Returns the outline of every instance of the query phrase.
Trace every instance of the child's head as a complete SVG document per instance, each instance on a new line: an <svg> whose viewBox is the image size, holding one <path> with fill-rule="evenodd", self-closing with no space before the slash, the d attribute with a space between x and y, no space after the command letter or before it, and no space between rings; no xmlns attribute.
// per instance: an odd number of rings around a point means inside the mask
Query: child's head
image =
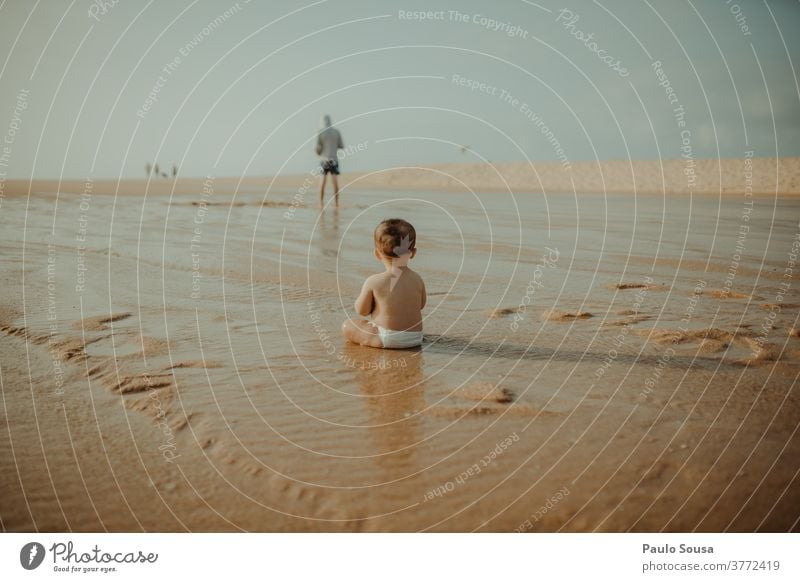
<svg viewBox="0 0 800 582"><path fill-rule="evenodd" d="M374 232L374 238L376 254L385 259L408 257L413 257L416 251L416 232L413 226L408 222L402 219L396 218L383 220L377 227Z"/></svg>

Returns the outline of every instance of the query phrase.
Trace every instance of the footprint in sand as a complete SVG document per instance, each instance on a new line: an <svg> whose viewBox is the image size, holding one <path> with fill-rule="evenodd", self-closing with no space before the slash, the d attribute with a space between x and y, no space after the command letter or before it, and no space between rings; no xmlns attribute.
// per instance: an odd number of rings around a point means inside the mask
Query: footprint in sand
<svg viewBox="0 0 800 582"><path fill-rule="evenodd" d="M674 344L698 344L697 350L700 354L709 355L724 352L729 356L733 357L736 352L733 347L739 347L738 352L745 356L738 359L730 360L730 363L744 365L766 365L770 363L779 362L789 365L797 361L800 351L785 349L786 346L761 341L755 332L751 330L740 328L733 332L716 328L708 328L696 330L686 331L674 329L662 329L634 330L636 334L663 345Z"/></svg>
<svg viewBox="0 0 800 582"><path fill-rule="evenodd" d="M111 329L108 324L129 318L133 314L124 312L114 314L89 317L74 323L73 328L78 330L87 331L106 331Z"/></svg>
<svg viewBox="0 0 800 582"><path fill-rule="evenodd" d="M537 409L531 406L524 404L515 404L508 406L499 406L485 405L469 407L470 406L451 406L438 404L427 408L424 412L428 415L449 420L458 420L464 418L469 418L498 415L529 418L559 416L559 413Z"/></svg>
<svg viewBox="0 0 800 582"><path fill-rule="evenodd" d="M800 308L800 304L788 303L765 303L761 304L761 308L767 311L794 310Z"/></svg>
<svg viewBox="0 0 800 582"><path fill-rule="evenodd" d="M301 203L299 204L295 201L284 201L266 200L261 203L261 206L266 207L284 208L291 207L295 207L306 208L308 205Z"/></svg>
<svg viewBox="0 0 800 582"><path fill-rule="evenodd" d="M192 368L202 368L206 369L219 368L223 367L222 363L216 361L206 360L188 360L184 361L178 362L164 369L166 370Z"/></svg>
<svg viewBox="0 0 800 582"><path fill-rule="evenodd" d="M485 311L487 317L493 319L497 319L516 313L517 309L515 308L498 308Z"/></svg>
<svg viewBox="0 0 800 582"><path fill-rule="evenodd" d="M588 319L594 317L591 313L582 311L574 312L567 312L553 309L551 310L547 310L542 313L542 319L546 321L563 322L579 319Z"/></svg>
<svg viewBox="0 0 800 582"><path fill-rule="evenodd" d="M667 289L667 287L663 285L656 284L636 283L612 283L605 286L612 290L621 290L644 289L650 291L663 291Z"/></svg>
<svg viewBox="0 0 800 582"><path fill-rule="evenodd" d="M615 326L619 327L623 326L627 326L646 321L651 320L651 316L645 314L641 314L634 311L624 310L626 312L621 314L627 316L624 320L608 321L604 322L604 325L609 326Z"/></svg>
<svg viewBox="0 0 800 582"><path fill-rule="evenodd" d="M452 397L472 401L480 404L472 405L458 405L436 404L426 409L425 413L436 417L454 420L469 417L477 417L503 414L518 417L554 416L559 413L540 410L526 404L514 403L515 395L508 389L489 382L475 382L459 388L453 392Z"/></svg>
<svg viewBox="0 0 800 582"><path fill-rule="evenodd" d="M142 352L146 358L157 358L163 356L167 356L170 352L176 348L176 343L162 338L146 337L139 337L136 338L139 341Z"/></svg>
<svg viewBox="0 0 800 582"><path fill-rule="evenodd" d="M461 387L453 395L466 399L480 402L508 404L514 400L514 394L506 388L498 386L490 382L477 382Z"/></svg>
<svg viewBox="0 0 800 582"><path fill-rule="evenodd" d="M712 290L707 292L708 296L718 299L745 299L757 301L764 300L760 296L745 294L729 290L721 289L723 290Z"/></svg>
<svg viewBox="0 0 800 582"><path fill-rule="evenodd" d="M175 396L174 390L165 388L150 392L147 396L138 398L126 398L123 403L127 409L147 415L156 423L166 423L170 431L174 434L180 433L189 427L190 422L193 426L197 416L201 416L194 413L185 413L178 407L173 407Z"/></svg>
<svg viewBox="0 0 800 582"><path fill-rule="evenodd" d="M52 341L52 337L47 334L38 334L25 327L20 327L8 325L1 325L0 330L10 335L21 338L35 345L50 344L49 349L59 357L61 361L73 363L79 363L85 361L87 356L83 349L89 342L84 343L81 338L69 338Z"/></svg>
<svg viewBox="0 0 800 582"><path fill-rule="evenodd" d="M149 415L156 421L160 421L167 415L170 419L170 425L173 431L178 431L188 426L188 420L182 413L171 411L171 404L174 399L172 368L222 367L218 362L190 360L179 362L167 369L154 374L143 373L130 375L121 375L120 360L114 359L114 347L118 358L141 355L143 351L147 352L164 353L169 344L166 340L154 338L141 338L135 335L113 334L84 341L79 337L68 337L51 343L51 349L57 353L62 361L74 364L88 361L91 365L85 372L86 377L98 381L111 392L123 395L125 408ZM76 328L93 331L101 331L110 329L106 324L131 317L128 313L88 318L76 324ZM36 344L43 344L52 341L48 334L36 334L26 328L0 324L0 331Z"/></svg>
<svg viewBox="0 0 800 582"><path fill-rule="evenodd" d="M619 290L642 289L647 289L649 285L641 283L612 283L605 286L608 288L614 290Z"/></svg>
<svg viewBox="0 0 800 582"><path fill-rule="evenodd" d="M93 357L100 357L123 358L137 355L141 353L141 345L133 341L133 336L119 333L113 334L87 341L84 350L87 355Z"/></svg>
<svg viewBox="0 0 800 582"><path fill-rule="evenodd" d="M750 356L735 362L740 364L755 365L773 365L778 362L787 365L796 365L800 357L800 350L787 349L786 345L759 341L764 338L744 338L750 349Z"/></svg>
<svg viewBox="0 0 800 582"><path fill-rule="evenodd" d="M25 327L8 325L0 325L0 331L13 336L21 338L36 345L40 345L49 341L50 336L43 334L37 334Z"/></svg>
<svg viewBox="0 0 800 582"><path fill-rule="evenodd" d="M180 202L174 201L169 204L172 206L192 206L196 207L203 206L207 206L238 207L245 206L246 202L236 201L220 201L216 202L208 201L198 202L200 201L184 202Z"/></svg>
<svg viewBox="0 0 800 582"><path fill-rule="evenodd" d="M636 330L635 333L648 339L663 344L679 344L691 342L698 342L706 340L712 340L722 342L728 342L732 341L738 337L752 334L752 332L746 331L739 334L716 328L708 328L704 329L685 331L677 329L652 329Z"/></svg>
<svg viewBox="0 0 800 582"><path fill-rule="evenodd" d="M133 376L121 377L117 383L116 378L114 378L107 384L114 392L122 394L128 394L144 392L149 390L171 387L172 374L151 374L143 373Z"/></svg>
<svg viewBox="0 0 800 582"><path fill-rule="evenodd" d="M730 343L727 341L723 341L718 339L706 338L701 341L698 347L698 353L706 355L719 353L724 351L730 347Z"/></svg>
<svg viewBox="0 0 800 582"><path fill-rule="evenodd" d="M173 391L168 389L159 389L156 398L150 395L138 398L126 398L123 403L127 409L142 413L148 415L154 420L158 421L169 415L174 397Z"/></svg>
<svg viewBox="0 0 800 582"><path fill-rule="evenodd" d="M174 343L164 339L142 336L132 332L125 333L119 332L86 342L85 351L88 356L118 358L130 358L136 356L143 356L147 358L155 358L168 355L170 349L174 349Z"/></svg>

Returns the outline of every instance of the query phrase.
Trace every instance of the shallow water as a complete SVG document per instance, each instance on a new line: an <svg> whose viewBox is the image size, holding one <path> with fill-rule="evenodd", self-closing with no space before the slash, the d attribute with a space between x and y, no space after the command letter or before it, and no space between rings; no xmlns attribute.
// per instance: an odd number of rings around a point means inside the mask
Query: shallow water
<svg viewBox="0 0 800 582"><path fill-rule="evenodd" d="M43 389L42 407L55 410L85 407L88 395L109 406L102 438L114 441L130 481L152 481L167 512L145 527L157 529L363 530L588 530L789 529L798 527L798 398L793 391L800 369L800 339L789 334L799 324L797 270L786 271L799 231L800 198L757 198L749 214L743 197L687 197L396 192L343 192L341 208L315 208L313 196L293 210L291 191L263 195L216 193L204 208L198 197L113 197L96 193L84 207L76 194L5 199L3 209L4 342L26 342L27 361L3 359L4 389L31 385L31 350L55 350L69 372L65 396ZM380 219L400 215L416 226L418 254L411 266L426 280L425 343L420 350L380 351L345 344L338 333L364 278L380 267L372 255L371 232ZM149 494L123 492L132 510L113 514L114 493L90 490L110 507L93 515L68 506L87 491L66 478L55 494L68 508L60 516L3 502L3 521L10 529L30 529L34 517L54 529L130 528L141 516ZM34 469L21 480L46 499L54 488ZM10 446L33 431L22 411L11 423ZM169 463L151 445L167 439L181 458ZM98 435L74 426L71 435L91 451ZM138 453L135 462L129 458L120 433L129 433ZM86 225L86 251L80 256L77 238ZM108 453L96 449L96 472ZM499 388L508 390L511 402L497 400ZM36 386L53 384L46 373ZM540 511L560 491L556 505Z"/></svg>

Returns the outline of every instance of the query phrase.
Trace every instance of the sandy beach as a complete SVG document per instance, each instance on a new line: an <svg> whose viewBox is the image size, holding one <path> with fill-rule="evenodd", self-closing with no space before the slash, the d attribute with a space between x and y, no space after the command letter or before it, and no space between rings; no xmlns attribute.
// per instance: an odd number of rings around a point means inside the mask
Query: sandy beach
<svg viewBox="0 0 800 582"><path fill-rule="evenodd" d="M2 201L0 364L5 425L0 438L0 514L5 531L789 531L800 524L800 396L800 295L797 260L800 243L800 158L752 160L752 189L745 180L745 160L702 161L697 182L688 188L682 162L576 163L571 183L555 164L523 164L450 166L344 175L341 207L318 209L316 188L303 192L302 177L139 181L7 182ZM380 268L372 255L371 229L388 216L401 216L416 225L418 253L413 266L426 280L425 339L422 349L386 351L347 345L338 333L366 276Z"/></svg>
<svg viewBox="0 0 800 582"><path fill-rule="evenodd" d="M558 162L489 162L396 168L359 174L352 177L354 188L408 189L461 191L468 190L484 191L553 193L557 192L576 193L600 192L605 193L692 194L723 195L749 193L771 195L800 195L800 157L757 158L750 152L739 159L608 160L600 162L582 161L565 164Z"/></svg>

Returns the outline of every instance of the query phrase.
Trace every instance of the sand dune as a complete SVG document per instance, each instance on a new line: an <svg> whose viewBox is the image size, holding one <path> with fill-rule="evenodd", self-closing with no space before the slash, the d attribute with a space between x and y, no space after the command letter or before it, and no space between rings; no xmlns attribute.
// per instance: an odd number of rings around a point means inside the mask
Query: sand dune
<svg viewBox="0 0 800 582"><path fill-rule="evenodd" d="M571 170L567 172L558 162L500 162L491 164L444 164L421 168L403 168L346 176L354 182L352 187L424 190L462 190L532 192L578 192L696 194L728 195L741 193L795 195L800 194L800 157L756 158L746 164L744 159L684 160L645 161L639 160L618 160L595 162L582 161L573 163ZM687 168L691 169L693 180L687 178Z"/></svg>

